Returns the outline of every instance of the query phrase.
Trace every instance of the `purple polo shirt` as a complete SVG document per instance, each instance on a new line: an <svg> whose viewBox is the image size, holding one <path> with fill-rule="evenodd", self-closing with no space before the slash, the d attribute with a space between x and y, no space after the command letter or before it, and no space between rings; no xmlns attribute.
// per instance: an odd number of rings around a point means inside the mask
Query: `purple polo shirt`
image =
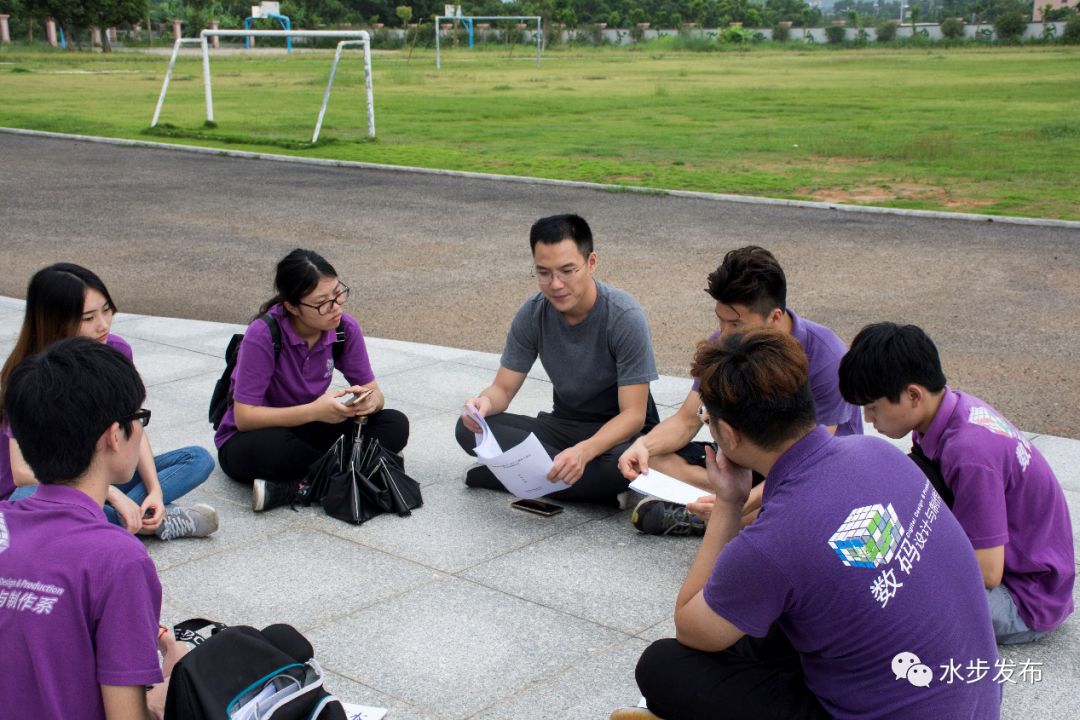
<svg viewBox="0 0 1080 720"><path fill-rule="evenodd" d="M42 485L34 495L14 503L0 502L0 686L0 698L4 699L3 715L15 718L74 718L96 720L105 718L99 685L140 686L162 682L156 644L162 592L154 565L141 542L122 528L108 523L101 508L85 493L64 485Z"/></svg>
<svg viewBox="0 0 1080 720"><path fill-rule="evenodd" d="M1003 583L1012 596L1022 619L1032 630L1049 631L1059 626L1074 609L1072 595L1076 570L1070 518L1062 488L1042 454L993 407L975 397L946 387L938 410L926 433L914 433L913 440L932 461L939 462L944 479L956 498L952 510L976 550L1005 545Z"/></svg>
<svg viewBox="0 0 1080 720"><path fill-rule="evenodd" d="M5 500L13 493L16 488L13 478L10 455L10 443L12 435L9 425L5 422L0 425L0 501ZM110 334L106 340L106 344L116 349L126 356L128 360L133 362L133 353L129 344L119 336Z"/></svg>
<svg viewBox="0 0 1080 720"><path fill-rule="evenodd" d="M792 322L792 335L801 345L808 360L810 390L815 403L816 420L820 425L837 426L835 436L861 435L863 431L861 408L846 402L839 391L839 365L848 348L832 330L814 322L800 318L792 309L786 308ZM709 336L710 342L720 338L720 332L716 331ZM691 388L696 391L701 387L696 377Z"/></svg>
<svg viewBox="0 0 1080 720"><path fill-rule="evenodd" d="M233 397L237 401L253 406L290 407L310 403L325 392L331 384L335 365L332 346L336 339L335 331L327 331L309 350L307 342L298 336L287 318L281 304L272 307L269 312L278 320L281 333L281 351L275 362L273 343L269 328L262 320L256 319L248 326L241 344L232 378ZM337 367L352 385L365 385L374 379L361 327L351 315L344 312L341 323L346 333L346 342ZM230 404L215 436L215 444L219 449L238 431L235 424L234 409Z"/></svg>
<svg viewBox="0 0 1080 720"><path fill-rule="evenodd" d="M111 334L106 338L106 344L122 353L129 361L133 362L133 352L131 346L121 337L117 335Z"/></svg>
<svg viewBox="0 0 1080 720"><path fill-rule="evenodd" d="M820 425L782 454L766 478L761 515L724 547L705 586L704 599L710 608L749 635L762 638L776 622L800 654L807 685L834 718L971 718L981 720L998 718L1002 688L991 680L998 655L979 568L963 530L917 467L901 452L882 439L867 436L833 437ZM928 687L915 686L906 673L898 680L892 668L895 655L913 652L934 675ZM964 666L980 660L992 669L981 682L944 682L941 667L951 662Z"/></svg>

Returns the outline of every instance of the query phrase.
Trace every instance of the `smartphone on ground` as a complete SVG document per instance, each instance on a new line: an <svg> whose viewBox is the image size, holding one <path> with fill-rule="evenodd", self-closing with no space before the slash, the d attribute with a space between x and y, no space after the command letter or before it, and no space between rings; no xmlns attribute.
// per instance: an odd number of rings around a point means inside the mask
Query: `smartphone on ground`
<svg viewBox="0 0 1080 720"><path fill-rule="evenodd" d="M557 515L563 511L563 507L555 504L536 499L522 499L516 501L511 504L513 508L547 517Z"/></svg>

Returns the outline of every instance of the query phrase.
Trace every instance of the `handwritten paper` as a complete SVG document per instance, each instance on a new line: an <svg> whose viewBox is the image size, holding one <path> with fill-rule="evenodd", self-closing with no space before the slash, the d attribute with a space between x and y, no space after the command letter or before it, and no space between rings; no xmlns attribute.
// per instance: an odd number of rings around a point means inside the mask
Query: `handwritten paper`
<svg viewBox="0 0 1080 720"><path fill-rule="evenodd" d="M364 706L342 702L342 705L345 711L348 720L381 720L387 713L387 709L369 706Z"/></svg>

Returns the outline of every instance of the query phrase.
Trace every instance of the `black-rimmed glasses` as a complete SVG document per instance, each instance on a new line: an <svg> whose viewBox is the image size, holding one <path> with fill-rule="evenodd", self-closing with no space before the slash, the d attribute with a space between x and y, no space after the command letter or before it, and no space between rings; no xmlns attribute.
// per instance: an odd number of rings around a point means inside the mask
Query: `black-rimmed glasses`
<svg viewBox="0 0 1080 720"><path fill-rule="evenodd" d="M136 421L145 428L149 423L151 416L151 410L147 408L141 408L133 413L117 420L121 425L125 425L130 422Z"/></svg>
<svg viewBox="0 0 1080 720"><path fill-rule="evenodd" d="M300 302L299 305L315 309L319 315L328 315L333 309L335 305L339 306L343 306L349 297L350 289L347 285L341 284L340 289L333 297L319 304L311 304Z"/></svg>

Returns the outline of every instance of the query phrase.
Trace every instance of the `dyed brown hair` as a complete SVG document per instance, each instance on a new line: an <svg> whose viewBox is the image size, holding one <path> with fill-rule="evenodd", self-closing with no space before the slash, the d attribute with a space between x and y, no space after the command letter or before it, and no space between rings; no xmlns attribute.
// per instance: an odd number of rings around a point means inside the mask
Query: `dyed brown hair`
<svg viewBox="0 0 1080 720"><path fill-rule="evenodd" d="M699 380L702 399L712 419L722 419L757 445L765 449L772 449L813 427L815 420L815 408L808 381L808 361L800 344L791 336L773 328L759 328L714 341L702 341L698 346L691 371Z"/></svg>

